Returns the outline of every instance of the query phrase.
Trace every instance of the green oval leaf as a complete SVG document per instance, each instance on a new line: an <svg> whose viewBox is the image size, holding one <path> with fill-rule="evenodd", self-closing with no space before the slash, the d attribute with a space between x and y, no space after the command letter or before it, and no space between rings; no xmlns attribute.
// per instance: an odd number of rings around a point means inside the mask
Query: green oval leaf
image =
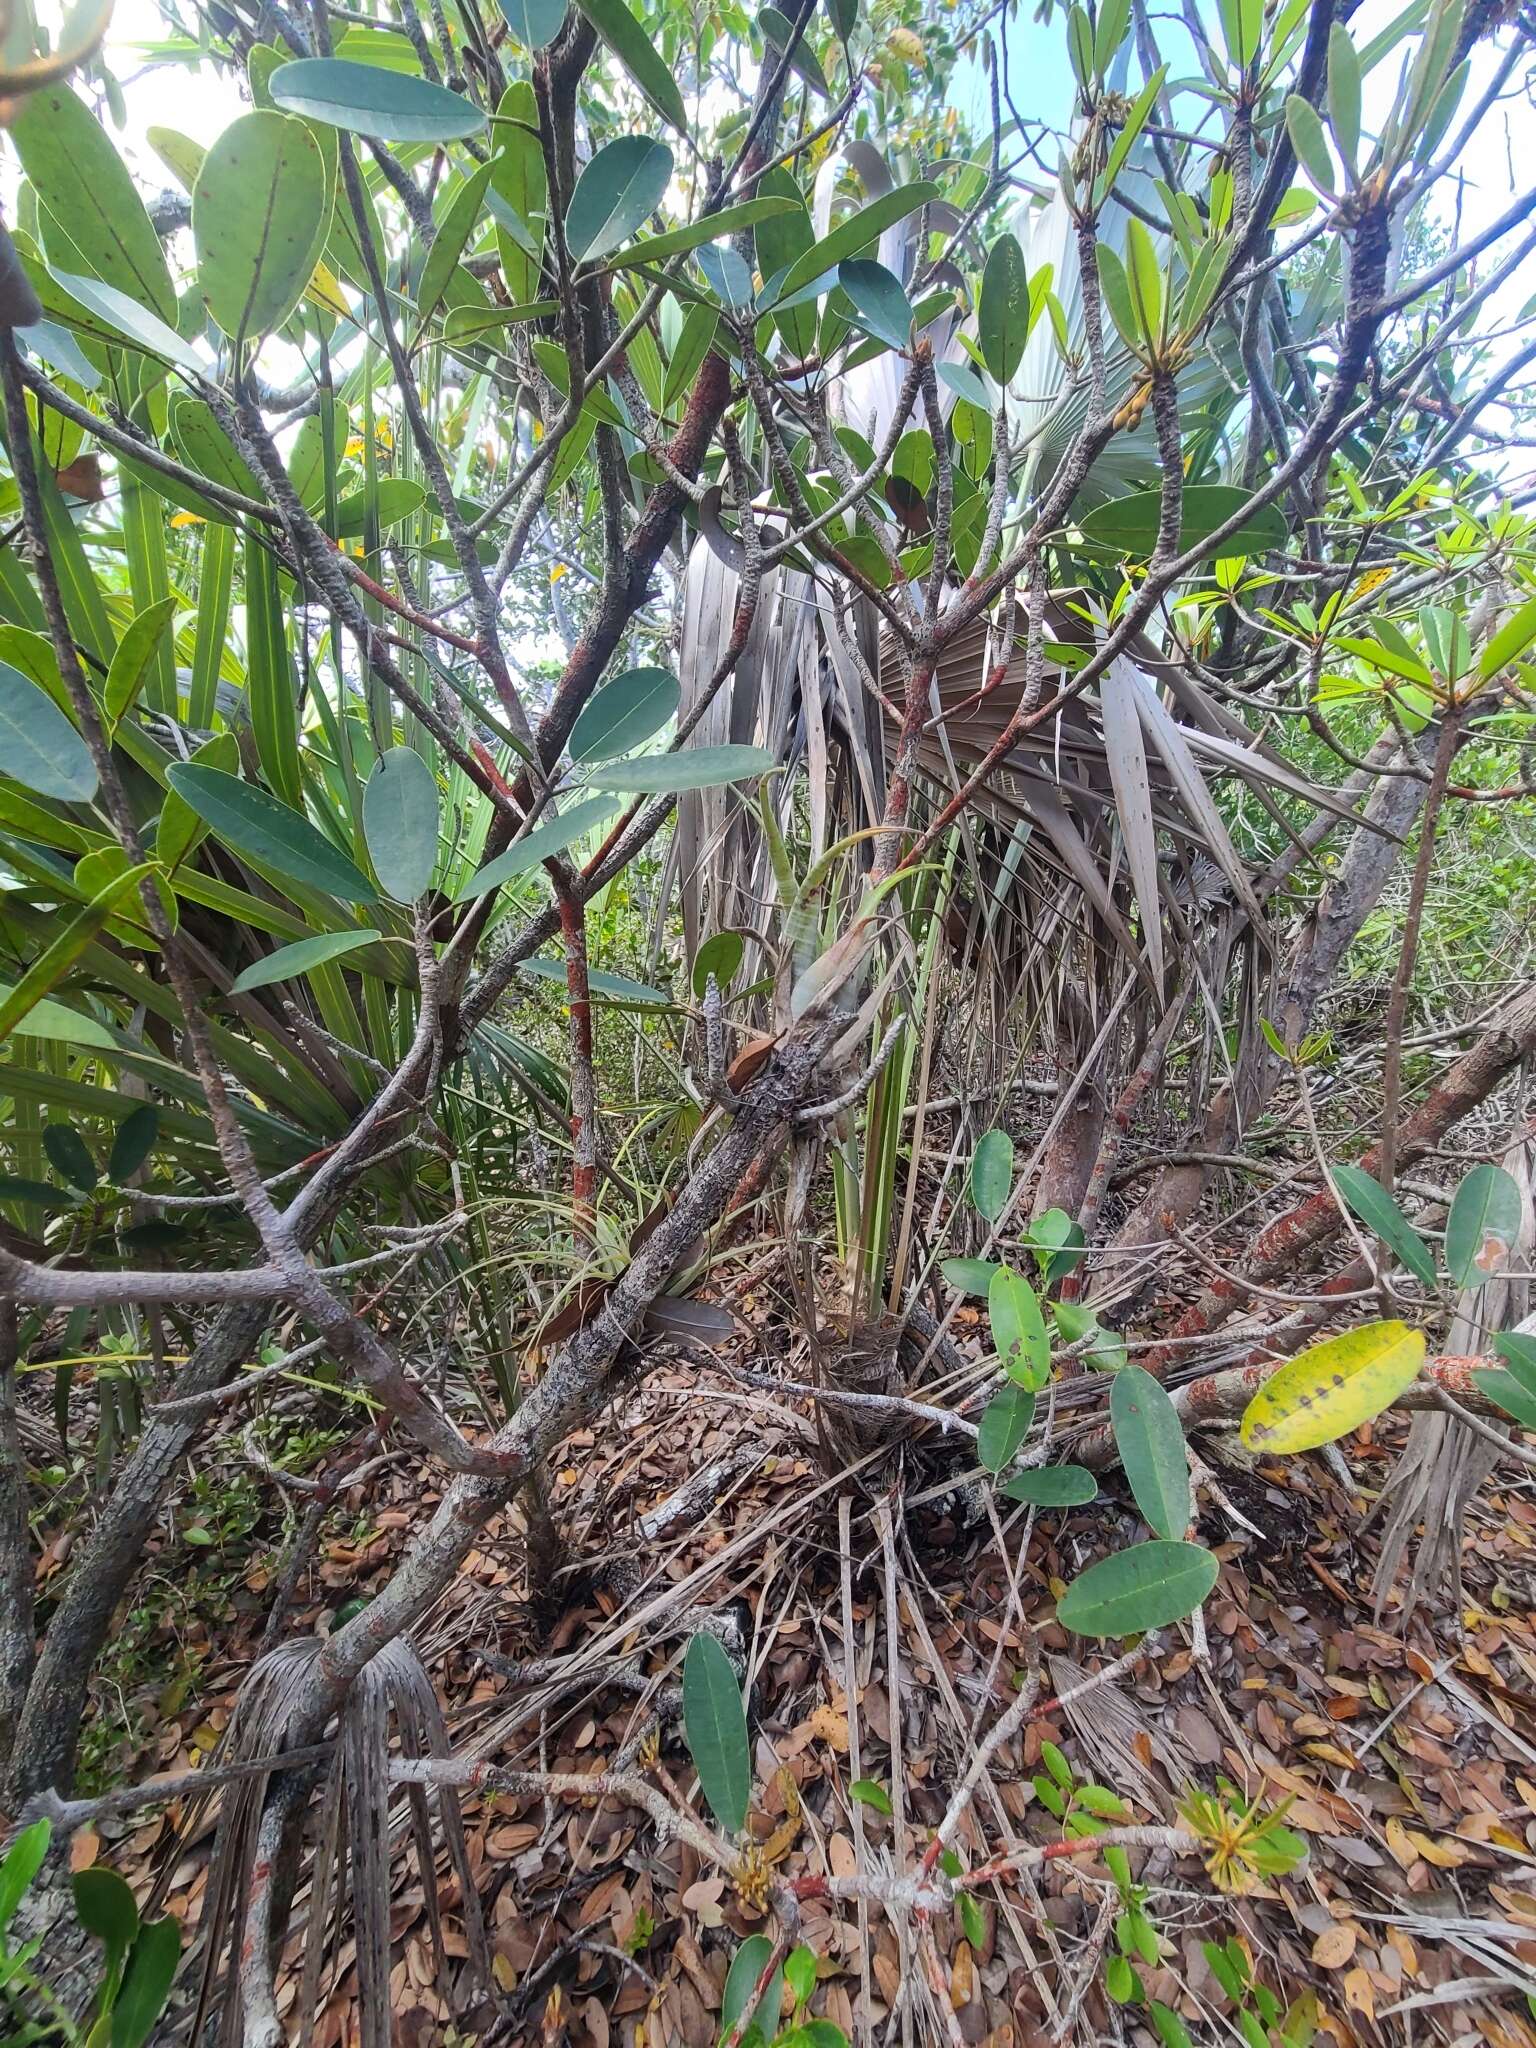
<svg viewBox="0 0 1536 2048"><path fill-rule="evenodd" d="M1008 1380L991 1399L981 1418L978 1431L978 1458L984 1468L992 1472L1002 1471L1009 1464L1027 1435L1035 1412L1036 1396L1032 1390Z"/></svg>
<svg viewBox="0 0 1536 2048"><path fill-rule="evenodd" d="M1362 80L1360 63L1348 31L1336 20L1330 28L1327 73L1327 102L1330 127L1346 169L1353 174L1356 167L1361 129Z"/></svg>
<svg viewBox="0 0 1536 2048"><path fill-rule="evenodd" d="M893 1816L893 1806L889 1795L884 1786L874 1779L863 1778L851 1781L849 1787L850 1795L855 1801L887 1816Z"/></svg>
<svg viewBox="0 0 1536 2048"><path fill-rule="evenodd" d="M113 2005L110 2027L110 2048L144 2048L167 2004L181 1953L181 1927L173 1917L165 1915L143 1926L134 1942L123 1984Z"/></svg>
<svg viewBox="0 0 1536 2048"><path fill-rule="evenodd" d="M1511 1372L1500 1369L1477 1369L1471 1376L1481 1392L1524 1428L1536 1430L1536 1391L1526 1385Z"/></svg>
<svg viewBox="0 0 1536 2048"><path fill-rule="evenodd" d="M40 1208L48 1212L67 1212L76 1206L75 1198L50 1184L16 1176L0 1175L0 1201L13 1202ZM4 1865L0 1865L0 1889L3 1889Z"/></svg>
<svg viewBox="0 0 1536 2048"><path fill-rule="evenodd" d="M688 113L677 81L651 36L621 0L577 0L581 10L644 95L669 123L682 132L688 129Z"/></svg>
<svg viewBox="0 0 1536 2048"><path fill-rule="evenodd" d="M160 1124L159 1111L153 1104L145 1103L128 1114L117 1126L108 1160L107 1177L117 1186L123 1186L145 1162L158 1140Z"/></svg>
<svg viewBox="0 0 1536 2048"><path fill-rule="evenodd" d="M1101 1326L1092 1310L1076 1303L1058 1302L1051 1307L1060 1337L1066 1345L1075 1345L1089 1338L1096 1340L1085 1354L1088 1363L1101 1371L1116 1372L1123 1368L1127 1358L1125 1339L1116 1331Z"/></svg>
<svg viewBox="0 0 1536 2048"><path fill-rule="evenodd" d="M941 1269L945 1281L958 1292L980 1296L987 1296L993 1278L1002 1270L1001 1263L978 1258L957 1257L944 1260Z"/></svg>
<svg viewBox="0 0 1536 2048"><path fill-rule="evenodd" d="M939 379L958 397L990 417L991 407L987 389L978 371L971 364L939 363L935 367Z"/></svg>
<svg viewBox="0 0 1536 2048"><path fill-rule="evenodd" d="M74 873L75 886L90 902L110 901L112 913L120 922L118 937L127 939L121 925L133 926L147 935L150 922L136 883L139 877L130 867L128 857L119 845L109 844L96 848L78 861ZM174 930L179 922L179 905L170 884L146 862L143 874L150 880L167 920Z"/></svg>
<svg viewBox="0 0 1536 2048"><path fill-rule="evenodd" d="M783 1974L782 1967L774 1972L760 2001L749 2011L753 1992L773 1954L774 1944L766 1935L756 1934L743 1940L732 1960L721 1997L720 2028L723 2037L745 2015L744 2036L751 2025L757 2025L764 2040L776 2035L782 2003Z"/></svg>
<svg viewBox="0 0 1536 2048"><path fill-rule="evenodd" d="M714 1636L702 1631L691 1636L685 1655L683 1681L684 1734L707 1802L726 1833L735 1835L745 1824L750 1799L751 1775L747 1725L740 1687L728 1656Z"/></svg>
<svg viewBox="0 0 1536 2048"><path fill-rule="evenodd" d="M566 212L565 227L567 245L573 262L599 261L620 247L658 206L671 179L674 160L670 148L651 137L632 135L619 138L600 149L580 173Z"/></svg>
<svg viewBox="0 0 1536 2048"><path fill-rule="evenodd" d="M556 39L566 14L566 0L499 0L499 5L513 36L529 52L548 46Z"/></svg>
<svg viewBox="0 0 1536 2048"><path fill-rule="evenodd" d="M869 203L792 261L777 290L775 304L787 301L797 292L836 271L843 263L862 254L888 229L939 196L937 186L926 180L901 186Z"/></svg>
<svg viewBox="0 0 1536 2048"><path fill-rule="evenodd" d="M417 76L386 70L376 65L335 58L306 58L280 65L271 75L268 87L275 106L336 128L391 143L440 143L477 135L485 126L485 115L466 98Z"/></svg>
<svg viewBox="0 0 1536 2048"><path fill-rule="evenodd" d="M124 1957L138 1933L139 1917L133 1894L126 1882L112 1870L98 1865L76 1872L71 1880L76 1913L83 1926L106 1943L110 1954Z"/></svg>
<svg viewBox="0 0 1536 2048"><path fill-rule="evenodd" d="M1192 1613L1214 1589L1220 1568L1212 1552L1192 1543L1154 1540L1112 1555L1080 1574L1057 1605L1057 1620L1076 1634L1100 1637L1120 1637L1167 1625Z"/></svg>
<svg viewBox="0 0 1536 2048"><path fill-rule="evenodd" d="M1385 1321L1353 1330L1309 1348L1272 1375L1252 1398L1241 1422L1242 1441L1256 1451L1292 1453L1332 1442L1385 1410L1417 1376L1425 1356L1425 1336L1397 1321Z"/></svg>
<svg viewBox="0 0 1536 2048"><path fill-rule="evenodd" d="M1161 502L1159 491L1136 491L1096 506L1081 516L1079 525L1085 539L1131 556L1149 556L1156 544ZM1205 543L1206 539L1247 504L1251 494L1233 485L1192 485L1183 492L1179 547L1181 552ZM1234 534L1212 549L1219 558L1247 555L1284 546L1288 536L1284 516L1273 504L1259 508Z"/></svg>
<svg viewBox="0 0 1536 2048"><path fill-rule="evenodd" d="M1369 1173L1351 1163L1329 1167L1336 1188L1357 1218L1382 1241L1408 1269L1429 1288L1436 1284L1435 1266L1429 1251L1393 1199Z"/></svg>
<svg viewBox="0 0 1536 2048"><path fill-rule="evenodd" d="M233 851L302 886L314 888L345 901L373 901L376 891L363 875L309 820L265 791L219 770L178 762L167 769L167 782Z"/></svg>
<svg viewBox="0 0 1536 2048"><path fill-rule="evenodd" d="M376 480L371 493L366 490L352 493L339 501L336 514L336 538L364 538L371 503L372 510L380 532L398 525L422 507L426 495L424 486L411 478L387 477Z"/></svg>
<svg viewBox="0 0 1536 2048"><path fill-rule="evenodd" d="M231 994L238 994L300 976L314 968L380 941L380 931L366 930L322 934L281 948L252 964L231 984Z"/></svg>
<svg viewBox="0 0 1536 2048"><path fill-rule="evenodd" d="M709 979L712 974L720 991L724 993L740 967L745 954L745 943L741 934L734 930L726 930L713 935L702 943L695 957L691 980L694 995L701 1001L705 996Z"/></svg>
<svg viewBox="0 0 1536 2048"><path fill-rule="evenodd" d="M55 277L76 300L115 331L149 353L168 361L194 376L207 375L206 367L188 343L171 327L124 292L104 282L88 277L56 270Z"/></svg>
<svg viewBox="0 0 1536 2048"><path fill-rule="evenodd" d="M642 745L664 727L677 711L681 693L679 682L669 671L656 667L631 668L598 690L583 708L572 729L568 747L573 761L583 764L606 761Z"/></svg>
<svg viewBox="0 0 1536 2048"><path fill-rule="evenodd" d="M1050 1370L1050 1343L1041 1308L1033 1289L1024 1278L1005 1265L993 1276L988 1289L988 1310L992 1335L1004 1372L1017 1383L1038 1392L1048 1379Z"/></svg>
<svg viewBox="0 0 1536 2048"><path fill-rule="evenodd" d="M1524 654L1536 639L1536 598L1532 598L1510 616L1486 644L1478 664L1478 674L1484 679L1490 678Z"/></svg>
<svg viewBox="0 0 1536 2048"><path fill-rule="evenodd" d="M493 159L476 167L454 192L441 219L424 264L417 293L417 317L422 323L429 321L449 287L460 258L485 208L486 192L497 166ZM495 308L498 313L509 313L512 308Z"/></svg>
<svg viewBox="0 0 1536 2048"><path fill-rule="evenodd" d="M1094 1499L1098 1491L1098 1482L1094 1475L1082 1467L1066 1464L1033 1468L1016 1474L1000 1486L999 1491L1010 1499L1040 1508L1057 1509L1084 1505Z"/></svg>
<svg viewBox="0 0 1536 2048"><path fill-rule="evenodd" d="M256 338L283 326L299 304L325 244L330 216L327 170L318 142L304 123L283 114L257 110L240 117L218 137L206 155L193 193L192 224L198 259L198 287L215 323L230 337Z"/></svg>
<svg viewBox="0 0 1536 2048"><path fill-rule="evenodd" d="M1049 1285L1069 1272L1079 1263L1085 1251L1085 1237L1080 1225L1062 1209L1052 1207L1032 1220L1024 1240L1032 1252L1040 1269L1043 1285Z"/></svg>
<svg viewBox="0 0 1536 2048"><path fill-rule="evenodd" d="M589 968L588 987L590 996L595 1000L612 1002L615 1006L647 1010L673 1007L672 998L662 991L629 977ZM556 982L564 987L568 978L564 962L536 957L518 964L517 973Z"/></svg>
<svg viewBox="0 0 1536 2048"><path fill-rule="evenodd" d="M385 752L377 762L364 791L362 814L364 834L369 856L381 887L393 899L406 903L417 901L429 888L437 859L440 816L439 790L431 769L415 749L401 746Z"/></svg>
<svg viewBox="0 0 1536 2048"><path fill-rule="evenodd" d="M1007 231L999 236L988 252L980 287L977 315L977 336L986 368L998 385L1006 386L1016 375L1028 337L1031 317L1030 293L1026 263L1019 242Z"/></svg>
<svg viewBox="0 0 1536 2048"><path fill-rule="evenodd" d="M150 675L157 670L162 647L180 602L173 595L156 601L135 616L124 631L113 654L102 696L102 710L110 738L123 716L132 708Z"/></svg>
<svg viewBox="0 0 1536 2048"><path fill-rule="evenodd" d="M1127 1365L1116 1375L1111 1392L1111 1423L1120 1460L1140 1511L1155 1534L1171 1542L1183 1539L1191 1519L1191 1498L1184 1430L1170 1397L1155 1378L1139 1366Z"/></svg>
<svg viewBox="0 0 1536 2048"><path fill-rule="evenodd" d="M1332 196L1336 188L1335 171L1321 119L1311 104L1300 95L1292 94L1286 98L1284 113L1287 133L1296 156L1309 177L1319 190Z"/></svg>
<svg viewBox="0 0 1536 2048"><path fill-rule="evenodd" d="M43 1128L42 1139L44 1149L55 1170L71 1185L83 1192L88 1192L97 1186L101 1177L95 1162L81 1135L67 1122L50 1122Z"/></svg>
<svg viewBox="0 0 1536 2048"><path fill-rule="evenodd" d="M42 89L24 98L9 125L9 133L40 202L90 273L158 316L161 323L175 323L177 301L163 249L129 171L97 115L64 85Z"/></svg>
<svg viewBox="0 0 1536 2048"><path fill-rule="evenodd" d="M44 998L35 1002L11 1028L11 1034L68 1044L96 1046L109 1051L118 1050L116 1042L105 1028L94 1019L70 1009L64 1004ZM14 984L0 981L0 1003L14 993Z"/></svg>
<svg viewBox="0 0 1536 2048"><path fill-rule="evenodd" d="M155 859L168 870L174 870L202 840L208 829L207 823L173 790L169 788L157 822L155 846ZM221 732L205 742L192 756L192 764L234 774L239 762L238 740L233 732Z"/></svg>
<svg viewBox="0 0 1536 2048"><path fill-rule="evenodd" d="M773 6L762 6L756 19L765 41L765 62L790 52L790 68L824 98L830 98L832 94L821 65L804 34L796 35L794 24L783 12Z"/></svg>
<svg viewBox="0 0 1536 2048"><path fill-rule="evenodd" d="M623 793L677 793L757 778L775 768L775 756L766 748L741 745L724 745L620 760L596 769L588 779L594 788Z"/></svg>
<svg viewBox="0 0 1536 2048"><path fill-rule="evenodd" d="M589 798L540 825L472 876L458 892L458 901L468 900L528 872L580 839L598 823L614 814L616 806L609 797Z"/></svg>
<svg viewBox="0 0 1536 2048"><path fill-rule="evenodd" d="M754 285L751 271L742 256L729 245L711 243L697 250L697 262L708 287L726 308L734 311L748 306L754 297Z"/></svg>
<svg viewBox="0 0 1536 2048"><path fill-rule="evenodd" d="M1480 1286L1506 1263L1517 1241L1521 1222L1521 1197L1518 1185L1503 1168L1485 1163L1473 1167L1458 1186L1447 1220L1445 1239L1445 1261L1452 1280L1462 1288Z"/></svg>
<svg viewBox="0 0 1536 2048"><path fill-rule="evenodd" d="M905 351L909 345L913 311L905 291L893 273L877 260L849 260L839 266L839 283L853 305L861 327L897 351Z"/></svg>
<svg viewBox="0 0 1536 2048"><path fill-rule="evenodd" d="M35 793L72 802L86 802L94 795L98 784L97 772L84 740L48 695L18 669L0 661L0 770Z"/></svg>
<svg viewBox="0 0 1536 2048"><path fill-rule="evenodd" d="M44 1862L51 1839L52 1822L42 1817L17 1833L0 1865L0 1937L4 1934L22 1898Z"/></svg>
<svg viewBox="0 0 1536 2048"><path fill-rule="evenodd" d="M1014 1158L1014 1145L1011 1136L1002 1129L992 1128L981 1136L972 1155L969 1180L971 1200L978 1213L988 1222L994 1221L1005 1207L1012 1185Z"/></svg>
<svg viewBox="0 0 1536 2048"><path fill-rule="evenodd" d="M1503 1332L1493 1338L1493 1350L1506 1361L1517 1380L1536 1398L1536 1336L1517 1332Z"/></svg>
<svg viewBox="0 0 1536 2048"><path fill-rule="evenodd" d="M758 197L701 217L693 222L646 239L615 256L608 268L617 270L655 262L734 235L743 229L790 210L795 203L786 197L769 195Z"/></svg>

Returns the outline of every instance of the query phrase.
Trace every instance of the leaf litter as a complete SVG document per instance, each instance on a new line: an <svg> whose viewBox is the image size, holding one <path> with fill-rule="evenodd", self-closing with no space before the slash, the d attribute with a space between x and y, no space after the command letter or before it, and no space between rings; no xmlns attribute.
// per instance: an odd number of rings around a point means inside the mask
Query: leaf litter
<svg viewBox="0 0 1536 2048"><path fill-rule="evenodd" d="M1159 1945L1141 1983L1200 2040L1227 2037L1236 2013L1204 1946L1236 1940L1286 2010L1315 1995L1319 2040L1531 2042L1527 1989L1536 1990L1536 1503L1523 1483L1489 1487L1467 1518L1460 1617L1414 1617L1405 1636L1372 1622L1373 1545L1360 1513L1387 1473L1406 1424L1385 1418L1351 1440L1348 1488L1318 1459L1223 1473L1223 1493L1264 1541L1217 1508L1201 1524L1222 1565L1205 1613L1208 1663L1182 1627L1117 1685L1028 1724L993 1760L955 1836L962 1863L1062 1833L1034 1784L1052 1744L1078 1778L1112 1787L1132 1820L1166 1824L1191 1786L1277 1801L1309 1852L1299 1869L1236 1897L1215 1890L1198 1861L1154 1854L1137 1869ZM1060 1589L1097 1555L1147 1533L1118 1474L1082 1509L1010 1515L1003 1542L944 1495L921 1504L918 1470L881 1465L876 1497L854 1498L847 1557L807 1402L745 1395L700 1401L698 1374L661 1369L619 1411L571 1440L555 1482L573 1559L553 1603L528 1585L518 1510L491 1523L416 1641L444 1708L452 1748L554 1772L594 1773L636 1756L658 1720L660 1767L703 1810L674 1706L690 1614L734 1609L744 1645L754 1779L747 1833L780 1876L879 1877L916 1865L975 1748L1038 1655L1056 1694L1109 1659L1053 1620ZM773 1925L720 1871L619 1800L574 1803L497 1795L464 1798L467 1851L503 2009L497 2017L475 1978L458 1879L443 1849L426 1880L406 1847L403 1799L392 1833L389 1990L398 2040L595 2043L713 2045L727 1969L740 1941ZM1146 2005L1112 2006L1103 1985L1105 1871L1096 1858L1063 1856L934 1918L949 2015L917 2007L917 2038L1044 2045L1059 2028L1151 2042ZM879 1905L808 1898L799 1935L820 1957L813 2013L880 2040L913 1960ZM253 1545L233 1630L203 1666L195 1699L167 1692L143 1712L140 1766L171 1774L203 1763L229 1721L236 1683L256 1656L274 1564ZM436 1505L410 1468L392 1466L302 1579L289 1630L325 1629L337 1606L386 1582L407 1532ZM105 1816L74 1839L75 1862L109 1859L146 1899L157 1880L190 1934L206 1907L212 1818L179 1802L158 1813ZM634 1557L639 1522L702 1466L727 1475L713 1509ZM315 2048L357 2040L356 1942L347 1936L314 2024ZM289 2021L302 1975L303 1897L279 1997ZM444 1967L434 1961L431 1923L441 1915ZM881 1545L885 1505L902 1533Z"/></svg>

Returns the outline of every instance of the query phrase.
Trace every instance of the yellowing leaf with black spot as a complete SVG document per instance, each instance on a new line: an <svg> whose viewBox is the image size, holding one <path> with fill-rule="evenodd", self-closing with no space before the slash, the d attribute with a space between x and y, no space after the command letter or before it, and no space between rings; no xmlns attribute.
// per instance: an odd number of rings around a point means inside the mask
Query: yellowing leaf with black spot
<svg viewBox="0 0 1536 2048"><path fill-rule="evenodd" d="M1312 1347L1275 1373L1250 1401L1240 1426L1243 1442L1259 1452L1289 1453L1314 1448L1342 1437L1385 1410L1416 1379L1425 1358L1424 1334L1394 1320L1368 1325Z"/></svg>

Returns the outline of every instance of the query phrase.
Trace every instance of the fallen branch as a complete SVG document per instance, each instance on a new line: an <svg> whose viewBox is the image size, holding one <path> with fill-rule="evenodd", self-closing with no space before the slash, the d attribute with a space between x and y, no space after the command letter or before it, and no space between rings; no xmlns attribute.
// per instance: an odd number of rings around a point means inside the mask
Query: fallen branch
<svg viewBox="0 0 1536 2048"><path fill-rule="evenodd" d="M1218 1428L1238 1422L1255 1394L1277 1369L1274 1360L1242 1365L1197 1379L1170 1391L1173 1404L1181 1420L1189 1429ZM1503 1412L1482 1393L1471 1376L1475 1371L1496 1366L1497 1360L1483 1356L1452 1354L1427 1358L1418 1377L1390 1406L1405 1412L1441 1409L1445 1394L1477 1414L1501 1417ZM1105 1469L1117 1461L1113 1431L1107 1423L1097 1425L1072 1445L1072 1460L1093 1469Z"/></svg>

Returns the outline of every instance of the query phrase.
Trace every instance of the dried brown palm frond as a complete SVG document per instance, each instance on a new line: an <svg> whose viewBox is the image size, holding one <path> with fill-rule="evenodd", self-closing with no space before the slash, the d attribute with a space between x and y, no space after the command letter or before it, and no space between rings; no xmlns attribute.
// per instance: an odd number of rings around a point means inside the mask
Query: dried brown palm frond
<svg viewBox="0 0 1536 2048"><path fill-rule="evenodd" d="M1375 1608L1378 1619L1391 1596L1405 1558L1411 1562L1396 1621L1405 1627L1419 1607L1449 1586L1454 1612L1462 1612L1461 1563L1465 1517L1480 1487L1498 1461L1498 1450L1449 1414L1415 1414L1406 1443L1384 1487L1376 1512L1385 1512L1375 1586ZM1479 1351L1489 1330L1532 1328L1532 1286L1528 1274L1536 1231L1536 1201L1532 1201L1536 1144L1524 1135L1507 1150L1501 1163L1521 1191L1521 1226L1502 1273L1460 1295L1443 1345L1448 1352Z"/></svg>
<svg viewBox="0 0 1536 2048"><path fill-rule="evenodd" d="M794 770L805 765L808 839L815 859L836 836L831 821L878 816L884 793L884 757L879 708L862 680L876 660L872 629L859 613L835 620L828 588L796 569L780 567L767 572L745 652L728 684L711 700L696 732L700 745L743 742L768 748L787 771L773 792L782 825L788 826L795 797ZM663 902L674 879L680 888L685 940L690 958L704 935L730 927L767 933L773 894L767 851L757 821L738 791L725 787L686 794L679 802ZM685 718L703 699L729 637L739 589L738 574L702 539L689 555L684 581L679 673Z"/></svg>
<svg viewBox="0 0 1536 2048"><path fill-rule="evenodd" d="M490 1996L489 1960L459 1801L452 1789L411 1786L392 1799L389 1776L392 1747L404 1758L445 1758L451 1753L446 1728L430 1680L409 1642L389 1643L361 1672L349 1692L327 1760L319 1767L304 1962L299 2001L301 2047L311 2039L345 1933L355 1940L362 2048L389 2048L391 1841L394 1819L404 1820L412 1836L433 1951L440 1973L447 1963L437 1878L432 1803L456 1885L470 1962ZM231 1784L222 1794L205 1898L202 1961L192 2039L202 2040L204 2019L218 2007L218 2041L231 2044L241 2039L240 1950L251 1898L260 1824L273 1774L260 1772ZM316 1636L283 1643L254 1664L241 1687L215 1763L241 1763L282 1753L295 1707L324 1645ZM263 1873L263 1881L292 1884L296 1870ZM193 1803L184 1832L193 1830L207 1799Z"/></svg>

